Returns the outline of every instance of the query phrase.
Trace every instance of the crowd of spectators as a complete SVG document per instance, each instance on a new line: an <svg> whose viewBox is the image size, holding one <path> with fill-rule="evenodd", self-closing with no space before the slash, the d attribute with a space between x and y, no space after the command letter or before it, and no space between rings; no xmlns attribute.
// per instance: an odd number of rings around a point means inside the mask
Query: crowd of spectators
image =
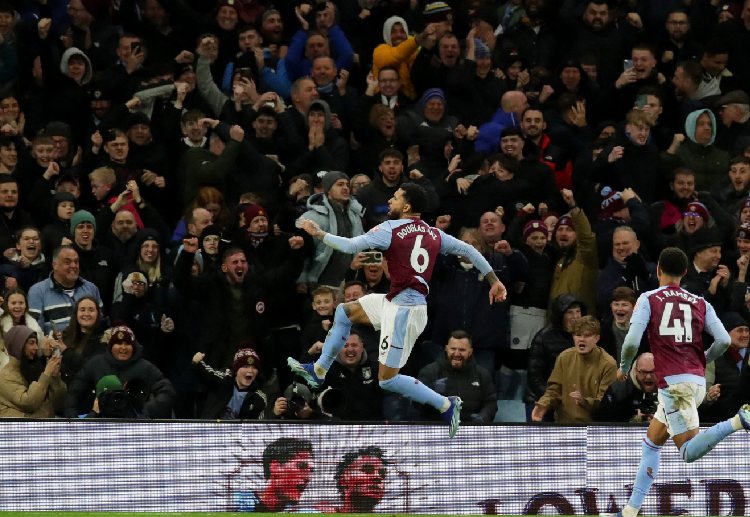
<svg viewBox="0 0 750 517"><path fill-rule="evenodd" d="M728 419L748 398L750 209L750 0L385 0L276 2L265 0L0 0L0 280L2 284L0 416L389 420L437 418L428 411L381 392L377 382L378 335L371 327L355 326L323 389L314 393L293 378L285 365L287 355L310 361L320 354L337 303L389 290L388 264L377 249L351 256L312 240L294 225L302 215L339 236L358 236L388 218L388 200L404 181L422 185L431 200L425 220L471 244L484 254L510 292L507 303L488 305L488 287L469 261L444 257L435 266L428 303L430 321L406 370L442 394L463 396L465 421L496 422L498 400L513 399L526 406L527 419L572 422L648 420L654 409L653 360L645 338L628 383L613 379L637 295L658 286L654 261L663 247L678 246L691 258L683 287L713 303L732 337L732 347L708 370L711 387L701 411L708 420Z"/></svg>

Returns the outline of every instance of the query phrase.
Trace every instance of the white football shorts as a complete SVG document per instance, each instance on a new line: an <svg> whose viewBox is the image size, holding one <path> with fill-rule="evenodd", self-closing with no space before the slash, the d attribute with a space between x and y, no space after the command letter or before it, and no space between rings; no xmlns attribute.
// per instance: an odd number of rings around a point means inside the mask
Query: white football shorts
<svg viewBox="0 0 750 517"><path fill-rule="evenodd" d="M401 368L406 364L415 343L427 324L427 305L404 306L395 304L386 299L385 295L372 293L364 296L357 300L367 315L375 330L380 330L379 352L378 359L381 364L393 368Z"/></svg>
<svg viewBox="0 0 750 517"><path fill-rule="evenodd" d="M675 436L699 427L698 407L702 402L706 393L706 387L696 383L684 382L670 385L657 391L659 404L654 418L666 425L670 436Z"/></svg>

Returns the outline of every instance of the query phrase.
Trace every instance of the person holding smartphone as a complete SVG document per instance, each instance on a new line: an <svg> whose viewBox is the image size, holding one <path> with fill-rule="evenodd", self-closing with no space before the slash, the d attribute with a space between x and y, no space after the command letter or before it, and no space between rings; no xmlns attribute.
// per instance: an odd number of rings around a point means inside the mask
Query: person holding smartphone
<svg viewBox="0 0 750 517"><path fill-rule="evenodd" d="M53 353L49 358L39 354L40 344L35 331L24 325L16 325L5 334L4 339L11 361L0 371L0 417L31 418L53 418L63 410L67 389L60 375L61 355Z"/></svg>
<svg viewBox="0 0 750 517"><path fill-rule="evenodd" d="M656 54L655 49L648 44L639 44L632 47L630 59L623 60L623 68L621 73L614 83L613 88L616 101L613 105L612 114L615 120L621 120L634 105L638 92L647 87L658 89L666 80L665 76L658 72Z"/></svg>

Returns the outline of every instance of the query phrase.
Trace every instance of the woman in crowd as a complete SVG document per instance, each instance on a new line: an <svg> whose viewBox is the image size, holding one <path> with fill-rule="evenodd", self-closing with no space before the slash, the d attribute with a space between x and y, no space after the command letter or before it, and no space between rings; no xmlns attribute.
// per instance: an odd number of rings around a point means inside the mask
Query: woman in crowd
<svg viewBox="0 0 750 517"><path fill-rule="evenodd" d="M10 361L0 372L0 417L52 418L61 411L65 401L66 387L60 376L61 356L54 352L48 357L39 354L40 345L35 331L24 325L16 325L7 332L4 337Z"/></svg>
<svg viewBox="0 0 750 517"><path fill-rule="evenodd" d="M17 325L24 325L32 329L37 335L37 341L40 345L44 336L43 332L37 321L28 313L28 302L26 293L21 288L11 288L5 292L3 301L1 306L0 327L1 336L5 336L10 329ZM5 364L0 362L0 368Z"/></svg>
<svg viewBox="0 0 750 517"><path fill-rule="evenodd" d="M63 353L63 378L67 381L71 380L87 360L96 355L107 351L106 343L102 341L104 329L104 322L96 300L92 297L87 296L78 300L74 306L73 311L74 316L70 320L69 324L62 333L62 341L67 348Z"/></svg>

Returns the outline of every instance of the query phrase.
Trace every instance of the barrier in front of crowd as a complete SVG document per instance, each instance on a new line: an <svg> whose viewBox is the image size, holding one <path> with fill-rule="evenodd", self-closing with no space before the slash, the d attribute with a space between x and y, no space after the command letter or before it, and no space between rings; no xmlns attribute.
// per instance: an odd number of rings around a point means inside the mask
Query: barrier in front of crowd
<svg viewBox="0 0 750 517"><path fill-rule="evenodd" d="M501 426L463 426L455 439L448 439L445 425L352 425L170 421L35 421L7 420L0 423L0 510L137 511L189 512L234 510L238 492L260 490L266 485L261 458L266 445L283 436L310 440L314 453L314 470L300 500L298 511L312 512L337 506L341 498L333 477L345 452L368 446L379 446L386 457L385 495L373 511L387 513L469 514L597 514L625 504L640 456L643 428L607 426L573 427L513 425ZM658 478L644 508L644 514L745 515L750 479L750 447L746 433L734 434L698 463L684 465L673 445L665 446Z"/></svg>

